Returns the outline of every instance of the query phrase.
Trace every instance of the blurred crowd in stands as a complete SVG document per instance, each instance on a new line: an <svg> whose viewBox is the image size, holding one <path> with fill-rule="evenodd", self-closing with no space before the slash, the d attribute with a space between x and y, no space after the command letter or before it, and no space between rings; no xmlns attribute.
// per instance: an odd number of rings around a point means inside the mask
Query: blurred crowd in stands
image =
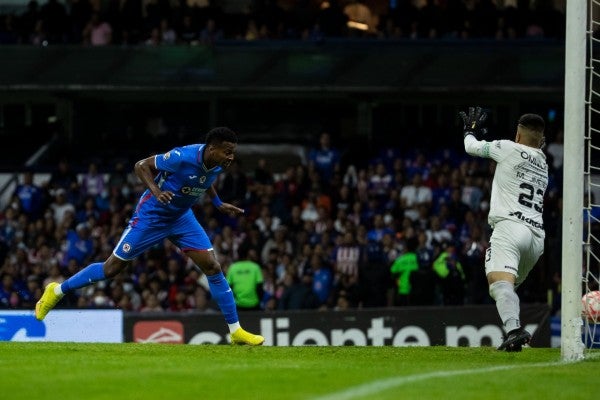
<svg viewBox="0 0 600 400"><path fill-rule="evenodd" d="M565 0L326 0L295 1L259 0L240 2L237 10L224 9L219 1L205 0L31 0L22 12L7 12L0 16L0 44L28 44L33 45L82 44L95 46L112 45L150 45L198 44L209 45L223 39L248 40L322 40L328 38L430 39L462 39L477 38L501 40L518 38L553 39L564 39L565 17Z"/></svg>
<svg viewBox="0 0 600 400"><path fill-rule="evenodd" d="M245 216L232 218L218 212L207 197L194 210L212 241L225 273L234 262L249 261L259 265L261 273L251 282L233 285L234 292L240 288L256 287L257 304L244 304L244 309L264 310L321 309L342 310L366 307L481 304L490 303L483 267L489 232L487 219L494 162L466 156L463 151L419 151L387 147L366 160L343 159L344 150L332 144L329 133L321 134L319 144L307 149L307 163L288 166L284 171L272 172L267 156L251 167L235 162L216 184L221 199L246 209ZM48 281L60 282L92 261L106 260L119 238L144 187L131 171L134 160L115 164L109 173L100 173L95 162L90 162L86 171L76 173L68 160L61 160L43 184L35 184L35 171L23 171L10 202L0 211L0 308L33 308ZM127 271L114 278L71 293L60 302L59 307L99 308L117 307L127 311L180 311L215 312L205 278L182 252L166 241L138 257ZM523 301L546 301L547 290L558 290L560 277L560 214L562 155L562 141L559 133L546 148L551 174L544 209L548 249L531 277L531 294L522 294Z"/></svg>

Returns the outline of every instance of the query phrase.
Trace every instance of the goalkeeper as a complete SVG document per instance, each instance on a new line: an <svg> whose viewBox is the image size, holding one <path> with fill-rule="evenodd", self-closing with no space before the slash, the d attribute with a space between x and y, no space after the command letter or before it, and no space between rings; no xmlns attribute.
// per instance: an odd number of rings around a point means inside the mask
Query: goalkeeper
<svg viewBox="0 0 600 400"><path fill-rule="evenodd" d="M481 141L487 130L484 126L488 114L479 107L470 107L468 113L460 112L463 123L464 142L465 150L469 155L493 159L497 164L493 178L488 222L493 230L485 259L485 269L491 297L495 300L497 310L502 321L506 335L504 341L497 349L511 352L522 350L522 346L530 342L532 335L521 326L519 298L515 290L526 278L543 252L545 235L542 217L544 196L548 182L548 168L545 155L541 149L544 142L544 134L545 124L543 118L535 114L524 114L518 119L515 140Z"/></svg>

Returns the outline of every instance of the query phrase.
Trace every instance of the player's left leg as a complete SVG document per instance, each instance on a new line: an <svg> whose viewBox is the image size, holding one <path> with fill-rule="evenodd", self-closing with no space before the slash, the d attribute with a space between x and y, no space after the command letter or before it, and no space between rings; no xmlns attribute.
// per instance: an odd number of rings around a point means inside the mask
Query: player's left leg
<svg viewBox="0 0 600 400"><path fill-rule="evenodd" d="M495 301L498 313L503 323L504 329L507 334L503 342L498 349L509 351L520 351L523 345L529 342L531 335L522 328L520 322L520 302L515 290L515 283L519 276L519 268L522 243L529 243L529 229L511 221L503 221L495 226L486 255L485 269L488 282L490 295Z"/></svg>
<svg viewBox="0 0 600 400"><path fill-rule="evenodd" d="M515 290L518 285L523 281L541 254L537 248L534 252L530 252L532 244L536 242L529 228L516 222L504 221L496 225L490 241L490 247L486 256L485 268L489 286L490 295L496 302L496 308L507 333L504 341L497 349L509 351L521 351L523 345L529 343L531 335L521 327L519 298Z"/></svg>
<svg viewBox="0 0 600 400"><path fill-rule="evenodd" d="M207 277L211 294L219 306L229 327L231 340L232 344L262 345L264 341L264 337L247 332L240 326L239 319L233 293L224 275L212 249L201 251L187 250L186 253L203 272Z"/></svg>
<svg viewBox="0 0 600 400"><path fill-rule="evenodd" d="M229 327L232 344L263 345L264 337L250 333L241 328L233 293L227 281L217 260L209 239L204 230L190 211L176 222L171 231L172 235L168 238L185 252L207 277L211 294L217 303Z"/></svg>

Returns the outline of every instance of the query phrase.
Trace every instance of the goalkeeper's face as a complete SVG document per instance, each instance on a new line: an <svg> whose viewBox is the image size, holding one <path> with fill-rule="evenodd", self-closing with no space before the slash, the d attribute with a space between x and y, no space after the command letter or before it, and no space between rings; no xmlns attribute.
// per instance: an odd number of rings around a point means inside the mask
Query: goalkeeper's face
<svg viewBox="0 0 600 400"><path fill-rule="evenodd" d="M237 144L230 142L223 142L211 145L209 149L207 160L207 165L210 169L218 165L225 169L229 167L233 161L235 157L235 152Z"/></svg>

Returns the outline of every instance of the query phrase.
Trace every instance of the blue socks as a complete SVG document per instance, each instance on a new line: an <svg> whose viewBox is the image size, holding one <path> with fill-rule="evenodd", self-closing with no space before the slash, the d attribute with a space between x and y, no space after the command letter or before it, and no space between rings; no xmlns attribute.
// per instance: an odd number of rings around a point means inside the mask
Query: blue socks
<svg viewBox="0 0 600 400"><path fill-rule="evenodd" d="M239 322L236 305L234 300L233 293L222 272L207 277L211 294L219 306L228 324L233 324Z"/></svg>
<svg viewBox="0 0 600 400"><path fill-rule="evenodd" d="M88 266L75 274L61 284L61 292L66 293L71 290L81 288L89 285L96 282L106 279L103 269L103 262L96 262L98 263L93 263Z"/></svg>
<svg viewBox="0 0 600 400"><path fill-rule="evenodd" d="M233 293L222 272L218 272L220 273L207 277L211 294L219 306L228 324L235 324L239 322L236 305L234 299ZM91 264L62 283L60 287L62 293L67 293L68 291L84 287L96 282L106 279L103 269L103 261Z"/></svg>

